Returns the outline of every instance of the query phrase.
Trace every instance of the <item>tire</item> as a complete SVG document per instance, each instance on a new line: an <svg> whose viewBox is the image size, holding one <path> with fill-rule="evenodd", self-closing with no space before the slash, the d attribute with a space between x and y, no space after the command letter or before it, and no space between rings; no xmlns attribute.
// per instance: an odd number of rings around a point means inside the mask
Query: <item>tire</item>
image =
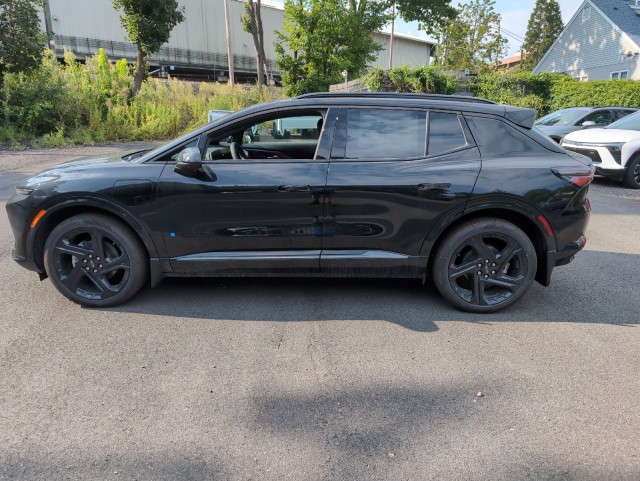
<svg viewBox="0 0 640 481"><path fill-rule="evenodd" d="M624 180L624 185L629 188L636 189L640 189L640 156L637 157L628 163L626 170Z"/></svg>
<svg viewBox="0 0 640 481"><path fill-rule="evenodd" d="M124 303L139 291L148 278L148 255L137 235L125 224L108 216L97 214L82 214L67 219L54 228L46 240L44 251L44 261L46 272L57 290L69 299L81 305L89 307L111 307Z"/></svg>
<svg viewBox="0 0 640 481"><path fill-rule="evenodd" d="M529 237L514 224L498 218L481 218L463 224L447 234L435 255L432 274L436 287L445 299L454 306L464 311L476 313L484 313L495 312L514 304L526 293L535 277L537 268L537 258L535 249Z"/></svg>

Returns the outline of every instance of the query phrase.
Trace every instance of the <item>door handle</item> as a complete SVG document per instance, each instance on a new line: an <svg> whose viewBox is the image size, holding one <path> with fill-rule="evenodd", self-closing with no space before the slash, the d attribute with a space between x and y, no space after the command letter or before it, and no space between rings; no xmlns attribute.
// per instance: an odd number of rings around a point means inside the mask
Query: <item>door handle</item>
<svg viewBox="0 0 640 481"><path fill-rule="evenodd" d="M283 192L309 192L311 191L311 187L309 185L305 186L283 185L282 185L278 187L278 191Z"/></svg>

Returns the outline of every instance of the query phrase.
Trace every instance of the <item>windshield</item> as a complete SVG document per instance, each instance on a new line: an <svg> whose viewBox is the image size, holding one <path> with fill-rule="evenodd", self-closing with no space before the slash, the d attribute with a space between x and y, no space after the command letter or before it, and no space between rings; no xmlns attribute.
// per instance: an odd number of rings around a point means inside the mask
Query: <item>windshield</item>
<svg viewBox="0 0 640 481"><path fill-rule="evenodd" d="M541 118L535 122L535 125L544 126L566 126L575 123L580 117L589 112L589 109L571 108L557 111L549 114Z"/></svg>
<svg viewBox="0 0 640 481"><path fill-rule="evenodd" d="M614 129L633 130L640 131L640 112L636 112L621 119L617 121L612 123L604 128L610 129Z"/></svg>

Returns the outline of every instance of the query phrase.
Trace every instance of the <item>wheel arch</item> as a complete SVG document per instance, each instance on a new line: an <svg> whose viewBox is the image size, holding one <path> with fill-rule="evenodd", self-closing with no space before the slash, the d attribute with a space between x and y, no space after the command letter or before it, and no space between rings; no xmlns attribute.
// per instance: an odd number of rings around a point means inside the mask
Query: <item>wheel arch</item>
<svg viewBox="0 0 640 481"><path fill-rule="evenodd" d="M538 218L540 214L529 206L527 208L514 204L505 205L503 200L501 205L482 204L470 205L464 211L451 214L444 219L429 233L422 246L421 253L427 257L427 273L432 268L435 255L448 233L464 223L478 218L489 217L499 218L512 223L522 230L530 239L536 251L537 265L536 281L544 285L547 285L547 251L554 250L556 246L554 237L547 234Z"/></svg>
<svg viewBox="0 0 640 481"><path fill-rule="evenodd" d="M27 256L34 259L37 267L44 273L44 246L49 235L55 227L65 220L76 215L92 213L105 215L121 222L133 231L142 243L150 258L155 258L159 257L158 249L146 228L133 216L115 204L103 201L99 202L94 199L76 199L64 201L46 209L46 213L37 227L30 232L27 241Z"/></svg>

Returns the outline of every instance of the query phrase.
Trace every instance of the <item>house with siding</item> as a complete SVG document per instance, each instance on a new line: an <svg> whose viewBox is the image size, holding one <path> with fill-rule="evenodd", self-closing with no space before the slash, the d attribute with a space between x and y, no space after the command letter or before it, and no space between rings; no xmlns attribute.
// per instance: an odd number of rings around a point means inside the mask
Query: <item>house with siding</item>
<svg viewBox="0 0 640 481"><path fill-rule="evenodd" d="M534 69L533 73L550 72L564 73L581 80L599 80L625 78L640 80L640 0L586 0L567 24L558 38Z"/></svg>

